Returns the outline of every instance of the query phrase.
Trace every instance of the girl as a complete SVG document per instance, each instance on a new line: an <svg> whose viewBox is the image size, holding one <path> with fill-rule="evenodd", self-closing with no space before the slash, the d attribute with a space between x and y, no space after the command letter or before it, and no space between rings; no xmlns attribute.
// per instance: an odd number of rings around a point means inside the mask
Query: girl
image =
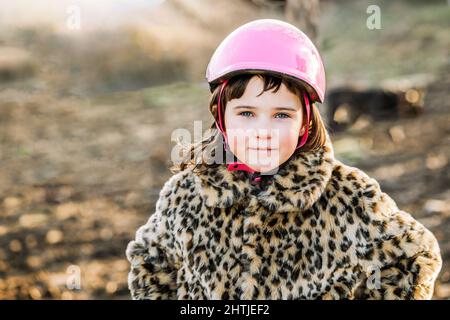
<svg viewBox="0 0 450 320"><path fill-rule="evenodd" d="M434 283L442 265L439 247L433 234L406 212L399 209L394 201L380 189L378 182L360 170L346 165L335 159L332 144L314 102L323 102L325 91L325 76L320 54L306 35L292 25L274 19L262 19L245 24L230 34L216 50L208 66L207 77L212 93L210 107L217 130L200 144L202 161L198 161L197 144L191 148L191 162L182 164L161 190L155 211L129 244L126 253L131 265L128 281L132 299L431 299ZM228 159L232 154L234 162L210 163L211 157ZM208 158L204 152L210 145L214 147ZM224 140L226 153L219 145Z"/></svg>

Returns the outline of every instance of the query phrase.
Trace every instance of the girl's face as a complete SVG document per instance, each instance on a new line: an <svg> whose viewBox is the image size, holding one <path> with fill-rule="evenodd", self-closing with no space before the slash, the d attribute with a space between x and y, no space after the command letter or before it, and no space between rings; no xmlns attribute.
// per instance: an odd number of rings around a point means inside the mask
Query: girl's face
<svg viewBox="0 0 450 320"><path fill-rule="evenodd" d="M263 91L264 83L262 79L255 75L250 80L242 97L228 101L225 112L225 127L229 145L232 152L239 160L255 170L261 172L267 172L277 167L286 161L293 153L298 143L299 136L303 135L305 129L302 125L303 121L303 109L300 98L289 90L282 82L278 92L266 91L259 95Z"/></svg>

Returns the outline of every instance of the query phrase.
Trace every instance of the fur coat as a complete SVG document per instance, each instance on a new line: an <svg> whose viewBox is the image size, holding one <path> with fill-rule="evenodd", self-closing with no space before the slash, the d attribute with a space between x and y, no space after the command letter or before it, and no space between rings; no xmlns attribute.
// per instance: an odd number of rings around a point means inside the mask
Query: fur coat
<svg viewBox="0 0 450 320"><path fill-rule="evenodd" d="M328 133L325 145L318 150L300 153L282 164L274 176L263 176L262 182L254 184L250 172L228 171L226 165L215 165L202 172L186 169L173 175L163 186L154 212L136 234L136 238L127 245L126 254L131 266L128 276L128 284L132 299L431 299L435 281L442 265L439 247L435 236L408 213L398 208L394 200L381 190L378 182L359 169L344 164L335 158L332 144Z"/></svg>

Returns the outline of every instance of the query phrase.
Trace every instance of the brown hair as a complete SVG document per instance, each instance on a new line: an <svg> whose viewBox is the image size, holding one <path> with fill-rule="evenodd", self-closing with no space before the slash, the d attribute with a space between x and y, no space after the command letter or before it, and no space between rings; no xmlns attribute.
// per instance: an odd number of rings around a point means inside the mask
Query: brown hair
<svg viewBox="0 0 450 320"><path fill-rule="evenodd" d="M297 95L301 101L303 109L303 114L306 114L305 105L303 94L307 92L302 83L286 77L282 75L277 75L261 71L262 72L245 73L237 75L229 79L227 84L223 90L221 98L221 118L223 120L227 103L230 100L242 97L251 78L256 75L262 79L264 83L263 91L259 95L270 90L277 92L283 83L288 90ZM210 126L211 134L199 142L186 146L180 146L187 155L180 164L176 164L170 168L172 172L180 171L190 167L199 171L203 167L212 165L204 163L204 151L206 148L217 147L217 143L223 143L223 137L221 133L217 128L214 120ZM326 129L320 114L315 105L310 103L310 122L308 130L308 138L305 144L294 152L294 154L301 152L312 151L319 149L324 145L326 138ZM221 85L216 84L212 89L212 94L210 98L209 107L215 121L219 122L217 106ZM225 128L224 120L221 125ZM214 157L214 150L210 155ZM214 164L211 166L216 166L219 164ZM306 121L306 117L302 118Z"/></svg>

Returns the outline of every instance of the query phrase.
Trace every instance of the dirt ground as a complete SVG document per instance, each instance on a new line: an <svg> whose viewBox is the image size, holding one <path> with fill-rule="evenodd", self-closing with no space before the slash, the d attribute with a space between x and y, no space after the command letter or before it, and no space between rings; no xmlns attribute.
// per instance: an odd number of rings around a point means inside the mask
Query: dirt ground
<svg viewBox="0 0 450 320"><path fill-rule="evenodd" d="M193 81L181 81L166 85L125 88L113 80L125 72L138 83L142 81L140 69L148 66L139 65L133 70L120 68L111 73L104 73L100 67L94 71L96 84L106 75L121 91L97 89L97 94L85 94L90 73L82 73L82 89L69 81L78 70L76 62L84 60L84 51L79 53L66 69L60 62L68 52L60 51L61 41L58 37L25 29L13 36L0 37L0 72L4 57L12 55L3 46L17 46L27 42L26 51L34 53L31 59L22 51L13 54L21 59L17 80L7 70L0 74L0 299L129 299L127 284L128 263L125 258L125 248L139 226L145 223L153 210L161 187L170 176L171 133L177 128L185 128L192 132L194 121L203 120L203 131L209 127L211 119L207 111L208 91L204 84ZM359 167L378 180L383 190L395 200L401 209L409 212L433 232L440 243L444 264L435 289L435 299L450 299L450 104L450 68L448 64L435 75L435 80L427 85L424 112L420 117L390 120L374 123L361 120L348 131L337 134L331 133L337 158L350 165ZM330 65L340 66L334 73L335 79L345 65L329 56ZM399 42L402 30L388 35L392 41ZM79 280L80 289L69 289L72 279ZM338 45L334 56L345 56ZM157 70L173 67L171 60ZM125 62L143 57L146 53L140 53ZM429 30L424 27L420 30L426 38ZM379 66L373 65L373 75ZM89 71L96 60L92 58ZM130 51L126 46L121 54Z"/></svg>
<svg viewBox="0 0 450 320"><path fill-rule="evenodd" d="M206 117L194 104L186 106L191 122L176 114L177 108L147 108L141 92L134 93L134 97L118 96L114 104L105 104L99 99L88 102L27 95L19 104L7 99L15 92L3 92L0 96L0 133L2 148L0 206L2 214L0 228L0 298L54 298L104 298L127 299L126 277L128 265L123 253L127 243L133 237L136 228L145 222L154 207L160 187L170 174L167 168L171 144L169 133L172 129ZM450 134L450 109L448 93L450 78L448 74L428 88L425 113L417 118L380 122L339 134L333 135L337 157L349 164L359 167L379 180L384 191L391 195L401 208L411 213L434 232L440 243L445 263L436 288L436 298L450 298L450 191L449 150ZM81 290L67 290L66 283L73 264L81 269ZM187 90L182 85L164 88L168 90ZM207 94L206 89L198 86L197 91Z"/></svg>

